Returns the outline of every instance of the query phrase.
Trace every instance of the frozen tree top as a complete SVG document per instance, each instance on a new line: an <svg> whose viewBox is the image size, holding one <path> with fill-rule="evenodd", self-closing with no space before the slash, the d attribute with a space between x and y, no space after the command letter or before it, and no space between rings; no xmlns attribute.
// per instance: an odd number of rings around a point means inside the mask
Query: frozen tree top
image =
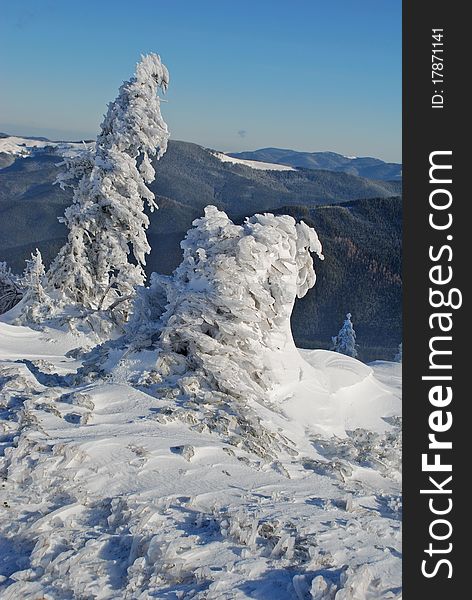
<svg viewBox="0 0 472 600"><path fill-rule="evenodd" d="M114 147L119 152L125 152L134 158L141 154L162 156L166 150L169 135L167 126L160 114L160 100L158 96L159 87L165 92L169 83L169 75L168 71L157 54L152 53L142 57L136 68L135 76L121 86L116 100L109 104L108 110L101 127L101 132L97 139L97 146Z"/></svg>

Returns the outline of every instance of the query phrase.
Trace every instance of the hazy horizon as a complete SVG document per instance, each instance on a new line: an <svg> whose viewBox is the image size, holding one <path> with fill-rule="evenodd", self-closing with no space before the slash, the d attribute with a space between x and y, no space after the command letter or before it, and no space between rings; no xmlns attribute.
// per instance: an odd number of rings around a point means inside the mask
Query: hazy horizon
<svg viewBox="0 0 472 600"><path fill-rule="evenodd" d="M373 156L389 162L401 162L401 2L378 3L371 0L356 4L341 0L328 4L320 1L297 0L289 7L282 1L240 2L232 4L206 0L196 3L181 1L169 5L159 1L144 0L136 7L123 0L98 3L86 0L79 5L52 0L19 2L0 6L0 48L5 59L1 75L0 129L6 133L60 139L95 139L108 102L114 99L122 81L130 78L140 54L152 51L159 53L170 72L170 87L161 110L174 138L229 152L237 152L268 147L287 148L303 151L330 151L349 156Z"/></svg>
<svg viewBox="0 0 472 600"><path fill-rule="evenodd" d="M4 128L0 122L0 133L8 134L9 136L22 137L26 138L30 137L43 137L52 142L72 142L91 141L95 140L96 134L85 137L77 136L62 137L61 135L53 137L40 132L36 133L22 132L12 128ZM307 149L266 146L258 146L256 147L246 147L239 150L224 150L228 153L235 152L249 152L271 148L275 148L284 150L306 152L310 153L325 152L331 152L349 158L360 158L367 157L367 155L347 155L330 148L314 149ZM198 145L206 147L197 141L193 141L180 139L172 139L169 141L177 141L194 143ZM401 160L396 161L384 161L387 162L401 164ZM221 150L221 148L211 147L207 147L212 150ZM369 156L372 158L381 158L377 156Z"/></svg>

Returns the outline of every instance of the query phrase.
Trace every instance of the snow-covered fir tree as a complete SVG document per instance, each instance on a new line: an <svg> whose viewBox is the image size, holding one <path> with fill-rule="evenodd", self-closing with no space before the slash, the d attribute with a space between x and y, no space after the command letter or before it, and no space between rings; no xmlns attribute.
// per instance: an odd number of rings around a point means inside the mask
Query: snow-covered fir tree
<svg viewBox="0 0 472 600"><path fill-rule="evenodd" d="M22 309L18 318L18 323L36 323L40 322L47 317L52 308L51 299L45 291L46 277L46 272L41 253L37 248L34 253L31 254L31 258L26 260L26 266L21 281L21 286L23 290L23 298L20 305Z"/></svg>
<svg viewBox="0 0 472 600"><path fill-rule="evenodd" d="M396 353L394 360L397 362L401 363L402 361L402 343L399 344L397 355Z"/></svg>
<svg viewBox="0 0 472 600"><path fill-rule="evenodd" d="M24 296L30 296L36 299L42 300L44 297L45 269L41 253L38 248L31 254L31 258L26 260L26 266L22 280L23 285L26 291Z"/></svg>
<svg viewBox="0 0 472 600"><path fill-rule="evenodd" d="M145 277L143 266L150 249L146 236L149 220L145 212L145 204L152 210L157 208L153 194L147 185L154 180L155 172L150 161L153 156L158 159L166 152L169 133L160 111L159 88L166 91L169 79L168 71L155 53L143 57L137 66L135 76L121 85L117 99L110 104L93 149L86 148L80 156L65 161L66 172L57 178L61 186L71 186L74 192L72 205L66 209L63 219L69 230L68 239L48 271L48 291L57 298L58 305L79 304L90 310L119 308L122 320L126 318L129 303L125 302L134 294L135 287L144 283Z"/></svg>
<svg viewBox="0 0 472 600"><path fill-rule="evenodd" d="M23 298L23 293L20 278L14 274L8 266L6 262L0 262L0 314L3 314L15 306Z"/></svg>
<svg viewBox="0 0 472 600"><path fill-rule="evenodd" d="M351 313L347 313L346 318L337 336L332 337L332 349L336 352L355 358L358 354L356 346L356 336L351 319Z"/></svg>

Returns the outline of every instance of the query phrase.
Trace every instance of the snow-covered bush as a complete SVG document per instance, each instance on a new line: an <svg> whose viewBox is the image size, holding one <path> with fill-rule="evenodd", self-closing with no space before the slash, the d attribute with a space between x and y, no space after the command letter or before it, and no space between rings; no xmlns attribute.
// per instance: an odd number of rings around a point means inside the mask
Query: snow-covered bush
<svg viewBox="0 0 472 600"><path fill-rule="evenodd" d="M156 54L148 54L138 63L135 76L121 85L117 99L110 104L94 148L85 148L80 156L63 161L67 171L58 177L59 185L72 187L74 191L72 206L68 207L62 220L69 229L68 239L49 269L47 286L59 306L80 305L92 311L117 309L118 320L126 320L130 299L134 294L135 287L144 283L145 256L150 250L145 231L150 222L144 211L146 203L151 210L157 207L153 194L146 185L154 181L155 173L149 158L160 158L166 150L169 133L160 111L160 101L157 95L158 89L166 90L169 79L168 71Z"/></svg>
<svg viewBox="0 0 472 600"><path fill-rule="evenodd" d="M22 299L23 295L20 278L14 274L8 266L6 262L0 262L0 315L8 311L12 308Z"/></svg>
<svg viewBox="0 0 472 600"><path fill-rule="evenodd" d="M332 349L336 352L355 358L358 355L356 345L356 336L351 319L351 313L348 313L344 322L337 336L332 337Z"/></svg>

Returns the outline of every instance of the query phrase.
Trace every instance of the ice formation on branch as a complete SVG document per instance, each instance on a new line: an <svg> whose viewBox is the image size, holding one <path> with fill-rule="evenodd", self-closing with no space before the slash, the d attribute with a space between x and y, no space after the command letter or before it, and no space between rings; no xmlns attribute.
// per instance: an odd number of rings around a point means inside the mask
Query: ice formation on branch
<svg viewBox="0 0 472 600"><path fill-rule="evenodd" d="M351 313L348 313L342 327L337 336L332 337L333 349L334 351L354 358L357 357L356 340L356 336L351 319Z"/></svg>
<svg viewBox="0 0 472 600"><path fill-rule="evenodd" d="M51 266L48 275L48 291L65 304L81 304L87 309L97 310L114 307L134 294L135 287L144 283L145 256L150 250L145 231L150 222L144 211L146 203L151 210L157 208L153 192L146 186L154 180L155 174L150 157L160 158L166 150L169 133L160 111L159 88L166 91L169 79L168 71L156 54L148 54L138 63L135 76L121 85L117 99L109 105L94 148L85 150L77 157L65 160L66 172L57 178L60 185L74 188L73 204L66 209L63 221L69 229L68 239ZM126 303L119 307L126 313ZM133 263L129 260L131 252L133 256Z"/></svg>

